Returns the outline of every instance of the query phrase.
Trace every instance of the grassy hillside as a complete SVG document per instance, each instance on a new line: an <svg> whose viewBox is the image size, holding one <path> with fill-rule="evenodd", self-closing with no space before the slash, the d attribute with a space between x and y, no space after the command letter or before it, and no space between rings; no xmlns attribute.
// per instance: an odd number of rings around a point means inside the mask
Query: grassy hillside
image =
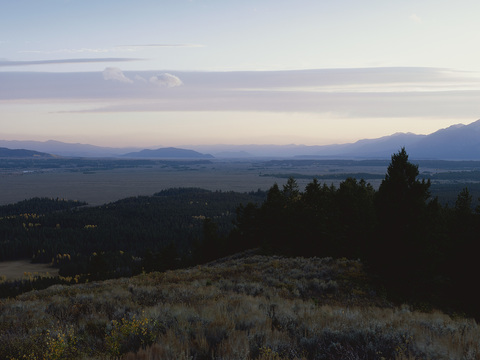
<svg viewBox="0 0 480 360"><path fill-rule="evenodd" d="M245 254L186 269L145 274L134 277L68 286L57 285L41 291L33 291L0 303L0 358L7 359L250 359L477 359L480 353L480 330L475 321L462 318L453 319L439 312L421 313L405 307L394 307L373 291L359 262L344 259L318 258L285 258Z"/></svg>

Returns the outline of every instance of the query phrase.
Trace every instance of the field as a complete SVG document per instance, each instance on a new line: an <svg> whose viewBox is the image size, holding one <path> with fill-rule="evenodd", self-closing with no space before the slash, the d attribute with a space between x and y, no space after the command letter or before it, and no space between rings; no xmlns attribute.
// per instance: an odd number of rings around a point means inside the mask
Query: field
<svg viewBox="0 0 480 360"><path fill-rule="evenodd" d="M174 187L197 187L213 190L244 192L269 189L275 182L283 184L289 176L295 177L301 188L315 177L320 177L321 182L337 185L349 175L365 179L375 187L379 185L387 169L388 161L375 160L369 161L325 160L260 160L226 161L217 160L209 161L142 161L106 160L95 162L91 160L77 160L71 159L60 164L56 163L50 165L47 160L39 164L31 163L21 163L16 167L9 162L7 167L0 162L0 206L34 197L60 198L84 201L92 205L99 205L132 196L149 195L162 190ZM430 176L434 174L459 174L480 169L480 162L430 162L420 163L420 176ZM433 184L455 184L455 191L458 192L465 180L458 181L453 175L451 179L434 181ZM479 184L478 179L468 180L469 184Z"/></svg>
<svg viewBox="0 0 480 360"><path fill-rule="evenodd" d="M259 189L266 190L273 184L272 178L258 177L258 171L249 169L250 164L240 163L233 164L225 163L213 163L177 168L166 168L162 166L100 170L84 172L51 171L47 172L4 174L0 176L0 206L34 197L42 197L61 198L85 201L91 205L99 205L132 196L145 195L151 195L156 192L173 187L200 187L209 190L216 190L246 192Z"/></svg>
<svg viewBox="0 0 480 360"><path fill-rule="evenodd" d="M30 260L20 260L16 261L10 261L0 262L0 277L5 277L6 280L16 280L20 279L25 276L25 273L35 274L42 275L48 275L56 276L58 273L58 269L53 268L46 264L32 264Z"/></svg>

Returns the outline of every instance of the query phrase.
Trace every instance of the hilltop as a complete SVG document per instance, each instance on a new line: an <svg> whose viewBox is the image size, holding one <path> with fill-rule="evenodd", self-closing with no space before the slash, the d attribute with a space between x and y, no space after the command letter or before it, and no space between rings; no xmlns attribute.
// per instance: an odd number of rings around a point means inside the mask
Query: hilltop
<svg viewBox="0 0 480 360"><path fill-rule="evenodd" d="M69 286L54 286L42 291L34 291L0 303L1 313L0 357L15 359L54 355L58 358L102 359L106 358L141 359L410 359L474 359L479 350L480 329L472 319L453 319L439 312L420 313L406 306L396 307L387 302L372 289L360 262L345 259L317 258L287 258L275 256L260 256L250 252L181 270L143 274L135 277Z"/></svg>
<svg viewBox="0 0 480 360"><path fill-rule="evenodd" d="M2 147L0 147L0 158L54 158L54 156L53 155L37 151L22 149L10 149Z"/></svg>
<svg viewBox="0 0 480 360"><path fill-rule="evenodd" d="M212 159L214 156L207 154L203 154L193 150L176 148L172 147L166 147L153 150L149 149L145 149L137 152L131 152L123 155L124 157L129 158L145 158L149 159L153 158L174 159Z"/></svg>

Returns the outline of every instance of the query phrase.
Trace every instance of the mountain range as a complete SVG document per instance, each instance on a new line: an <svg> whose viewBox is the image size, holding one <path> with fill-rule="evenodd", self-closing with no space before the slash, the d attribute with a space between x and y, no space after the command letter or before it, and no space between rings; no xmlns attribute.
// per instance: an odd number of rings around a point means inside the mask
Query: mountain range
<svg viewBox="0 0 480 360"><path fill-rule="evenodd" d="M150 159L155 158L178 159L210 159L215 158L209 154L203 154L193 150L186 149L182 149L171 147L166 148L161 148L154 150L146 149L139 151L135 152L131 152L123 155L123 157L132 158L137 158Z"/></svg>
<svg viewBox="0 0 480 360"><path fill-rule="evenodd" d="M2 147L0 147L0 158L52 158L55 156L45 153L31 150L19 149L10 149Z"/></svg>
<svg viewBox="0 0 480 360"><path fill-rule="evenodd" d="M103 147L85 144L73 144L50 140L45 142L31 141L12 141L0 140L0 147L12 149L26 149L64 156L75 157L118 157L141 158L203 158L253 158L257 157L272 158L336 158L359 159L389 159L392 154L398 151L401 147L405 147L409 155L413 159L473 160L480 160L480 119L467 125L461 124L454 125L427 135L421 135L410 133L400 133L373 139L365 139L352 143L317 146L295 145L214 145L181 146L183 148L160 147L155 150L136 148L123 148Z"/></svg>

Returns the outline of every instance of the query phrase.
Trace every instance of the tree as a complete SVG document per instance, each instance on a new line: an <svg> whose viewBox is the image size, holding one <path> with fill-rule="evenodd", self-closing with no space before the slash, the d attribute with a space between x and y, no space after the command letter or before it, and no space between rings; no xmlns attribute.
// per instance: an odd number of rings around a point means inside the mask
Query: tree
<svg viewBox="0 0 480 360"><path fill-rule="evenodd" d="M409 162L405 148L403 148L397 153L392 155L390 165L388 166L387 173L378 190L377 200L381 216L384 215L389 218L393 215L405 218L406 217L414 218L419 215L425 205L427 200L430 196L430 179L426 183L424 179L421 181L416 178L419 175L418 166Z"/></svg>
<svg viewBox="0 0 480 360"><path fill-rule="evenodd" d="M300 192L299 189L298 185L296 181L293 177L289 177L286 184L283 187L283 194L286 199L290 202L292 202L298 200Z"/></svg>
<svg viewBox="0 0 480 360"><path fill-rule="evenodd" d="M305 191L302 195L302 207L303 205L302 218L303 223L302 228L301 244L297 244L297 248L301 247L302 255L309 256L331 256L335 253L334 249L337 245L335 240L336 234L337 215L335 210L335 202L336 188L332 185L328 187L325 183L321 185L316 178L306 186Z"/></svg>
<svg viewBox="0 0 480 360"><path fill-rule="evenodd" d="M420 279L424 274L426 264L430 263L427 258L430 252L432 239L429 232L430 217L428 204L430 181L416 179L419 174L418 166L410 163L404 147L397 153L393 154L385 178L382 182L376 195L376 208L379 225L375 247L371 255L370 263L374 266L377 273L382 274L389 281L394 281L397 291L408 296L415 292L415 285L421 283Z"/></svg>
<svg viewBox="0 0 480 360"><path fill-rule="evenodd" d="M203 222L203 236L202 253L202 257L201 261L210 261L218 258L225 255L225 243L223 239L218 235L218 225L210 218L206 218Z"/></svg>
<svg viewBox="0 0 480 360"><path fill-rule="evenodd" d="M373 187L363 179L358 181L354 178L349 177L345 181L341 182L339 187L336 192L335 201L338 216L337 223L337 238L338 256L345 256L351 258L364 258L371 247L371 239L373 235L376 221L375 218L374 201L375 191Z"/></svg>
<svg viewBox="0 0 480 360"><path fill-rule="evenodd" d="M465 187L458 195L456 200L455 207L455 211L460 215L471 215L472 213L472 203L473 199L472 194L471 196L467 187Z"/></svg>

